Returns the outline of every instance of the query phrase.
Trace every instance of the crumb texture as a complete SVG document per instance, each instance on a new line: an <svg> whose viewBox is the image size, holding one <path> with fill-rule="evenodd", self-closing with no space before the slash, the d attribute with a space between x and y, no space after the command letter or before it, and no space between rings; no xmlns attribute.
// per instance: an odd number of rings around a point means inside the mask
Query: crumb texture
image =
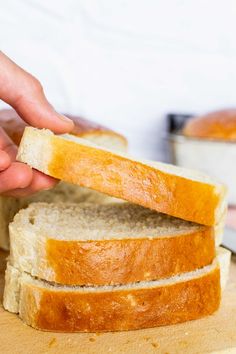
<svg viewBox="0 0 236 354"><path fill-rule="evenodd" d="M60 238L68 240L97 240L116 238L142 238L187 233L193 232L205 228L203 226L189 222L147 209L140 206L123 202L125 203L112 203L101 205L89 203L71 204L61 204L33 203L26 209L22 210L15 216L14 221L11 226L23 232L24 229L40 234L55 238Z"/></svg>

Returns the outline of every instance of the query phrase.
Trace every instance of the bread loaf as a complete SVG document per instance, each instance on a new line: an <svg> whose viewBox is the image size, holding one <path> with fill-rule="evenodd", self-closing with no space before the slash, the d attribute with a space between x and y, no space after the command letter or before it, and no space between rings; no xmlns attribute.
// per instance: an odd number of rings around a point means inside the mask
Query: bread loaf
<svg viewBox="0 0 236 354"><path fill-rule="evenodd" d="M64 114L68 117L73 120L74 124L74 128L71 134L94 142L98 145L104 146L108 148L116 149L118 151L127 151L127 139L120 134L108 128L89 120L74 115ZM28 126L19 116L13 109L5 109L0 111L0 122L2 127L17 146L19 145L24 131L25 127Z"/></svg>
<svg viewBox="0 0 236 354"><path fill-rule="evenodd" d="M236 109L224 109L226 110L221 110L209 113L205 115L192 118L187 121L183 129L183 134L186 136L199 138L206 139L220 140L227 141L236 141Z"/></svg>

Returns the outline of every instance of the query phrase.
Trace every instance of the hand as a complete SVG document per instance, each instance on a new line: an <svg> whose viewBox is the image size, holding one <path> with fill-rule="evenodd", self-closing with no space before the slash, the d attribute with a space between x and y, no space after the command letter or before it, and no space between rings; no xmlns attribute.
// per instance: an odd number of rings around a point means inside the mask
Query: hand
<svg viewBox="0 0 236 354"><path fill-rule="evenodd" d="M57 113L47 100L44 94L42 86L38 80L11 61L7 56L0 52L0 99L4 101L13 107L24 121L30 125L40 128L46 128L50 129L56 133L63 133L70 132L73 128L73 122L66 117ZM29 195L43 189L51 189L57 181L31 168L25 164L16 161L17 147L0 127L0 194L19 197Z"/></svg>

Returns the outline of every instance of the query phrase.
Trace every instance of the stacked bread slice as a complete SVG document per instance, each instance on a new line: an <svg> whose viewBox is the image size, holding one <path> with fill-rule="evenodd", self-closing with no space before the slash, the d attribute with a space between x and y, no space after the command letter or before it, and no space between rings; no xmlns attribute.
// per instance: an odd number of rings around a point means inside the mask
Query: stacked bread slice
<svg viewBox="0 0 236 354"><path fill-rule="evenodd" d="M20 270L47 281L70 285L115 285L166 278L185 272L189 272L212 263L215 257L215 248L214 231L211 227L203 226L175 218L132 204L127 203L100 205L82 203L78 204L57 204L35 203L19 212L10 226L11 248L10 261Z"/></svg>
<svg viewBox="0 0 236 354"><path fill-rule="evenodd" d="M55 136L49 131L26 128L19 150L18 159L39 170L64 181L87 187L127 201L122 203L113 203L102 205L85 203L77 204L57 204L35 203L18 213L10 227L11 250L6 276L6 283L4 297L4 307L12 312L18 313L26 323L38 329L56 331L111 331L136 329L177 323L202 317L213 313L220 306L221 292L226 282L230 257L230 253L221 249L216 250L219 237L222 233L224 217L226 209L226 192L224 187L207 177L195 172L160 163L133 160L129 156L105 149L89 143L82 139L69 136Z"/></svg>

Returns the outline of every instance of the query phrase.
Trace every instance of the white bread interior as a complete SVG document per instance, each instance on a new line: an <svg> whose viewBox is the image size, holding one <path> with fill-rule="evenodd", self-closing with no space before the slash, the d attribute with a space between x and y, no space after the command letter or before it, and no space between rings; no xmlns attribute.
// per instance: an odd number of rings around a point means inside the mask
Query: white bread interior
<svg viewBox="0 0 236 354"><path fill-rule="evenodd" d="M68 240L102 240L156 237L177 235L191 232L201 230L204 226L177 218L126 202L104 204L102 205L84 202L79 204L71 203L32 203L27 209L23 209L14 217L14 221L10 225L10 229L12 234L16 232L22 237L26 233L36 233L37 237L45 235L45 237L50 238Z"/></svg>

